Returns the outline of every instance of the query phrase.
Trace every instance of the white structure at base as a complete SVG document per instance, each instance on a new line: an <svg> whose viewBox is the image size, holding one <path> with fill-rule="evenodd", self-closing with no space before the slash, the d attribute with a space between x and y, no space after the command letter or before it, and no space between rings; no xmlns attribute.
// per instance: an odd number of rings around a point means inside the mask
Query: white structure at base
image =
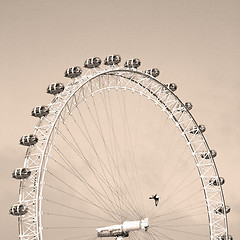
<svg viewBox="0 0 240 240"><path fill-rule="evenodd" d="M143 230L147 231L147 230L149 226L148 218L144 218L144 219L137 221L126 221L124 222L120 225L114 225L106 227L99 228L95 229L97 230L97 236L102 238L103 237L118 237L115 239L120 240L121 240L125 237L128 237L130 231Z"/></svg>

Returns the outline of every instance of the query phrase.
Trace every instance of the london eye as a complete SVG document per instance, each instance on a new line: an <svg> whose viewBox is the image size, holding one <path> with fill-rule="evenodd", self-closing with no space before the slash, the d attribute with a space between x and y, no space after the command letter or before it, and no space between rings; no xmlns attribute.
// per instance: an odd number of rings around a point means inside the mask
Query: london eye
<svg viewBox="0 0 240 240"><path fill-rule="evenodd" d="M47 88L47 93L53 95L52 101L47 105L33 107L31 115L38 120L33 132L20 137L20 144L27 148L23 167L13 170L12 177L20 181L18 204L11 206L9 213L18 217L19 240L63 240L82 239L86 240L101 239L159 239L182 240L190 239L233 240L228 231L227 215L231 209L225 203L222 186L226 181L219 174L214 160L218 153L210 148L204 135L206 128L202 123L198 124L192 113L193 104L187 99L183 101L176 95L178 85L160 78L160 71L156 68L140 71L141 61L136 58L128 60L121 66L121 56L111 55L102 60L98 57L89 58L83 63L84 71L78 66L67 68L64 75L69 83L65 84L58 82L50 84Z"/></svg>

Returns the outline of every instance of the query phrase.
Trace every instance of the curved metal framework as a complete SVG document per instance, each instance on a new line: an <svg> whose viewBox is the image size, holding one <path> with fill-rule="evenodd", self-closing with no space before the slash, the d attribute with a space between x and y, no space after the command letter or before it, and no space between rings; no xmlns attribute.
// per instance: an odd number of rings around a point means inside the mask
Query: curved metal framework
<svg viewBox="0 0 240 240"><path fill-rule="evenodd" d="M47 107L49 112L44 116L42 116L35 128L33 135L37 137L38 141L35 145L29 146L25 157L24 168L31 170L31 176L27 179L22 179L20 183L19 198L19 204L24 204L28 209L28 213L18 217L19 227L19 240L42 240L42 223L41 219L42 213L42 206L44 179L48 161L53 146L58 124L65 119L65 116L70 114L80 103L97 92L113 89L120 89L127 90L138 93L150 100L164 112L168 115L168 117L179 130L181 135L185 138L186 142L192 153L202 184L208 211L210 234L210 240L216 240L225 235L228 240L228 230L226 208L221 184L212 185L213 179L220 181L217 169L208 144L196 121L185 105L165 84L146 72L142 72L134 68L120 67L117 64L103 69L98 67L88 70L86 74L78 78L71 79L69 83L61 93L57 94ZM222 214L216 214L216 208L220 206L224 207ZM193 132L191 129L199 130Z"/></svg>

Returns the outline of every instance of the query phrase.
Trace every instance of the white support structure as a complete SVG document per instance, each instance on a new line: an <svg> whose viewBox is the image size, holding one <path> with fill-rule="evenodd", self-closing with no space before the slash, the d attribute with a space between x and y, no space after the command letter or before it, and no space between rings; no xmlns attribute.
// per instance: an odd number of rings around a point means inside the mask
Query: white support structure
<svg viewBox="0 0 240 240"><path fill-rule="evenodd" d="M130 69L118 67L110 67L105 70L94 69L88 72L80 78L66 86L64 91L56 96L49 105L49 114L40 120L35 129L34 133L38 138L38 142L33 146L29 146L25 158L24 168L31 170L31 176L27 179L21 180L19 194L19 204L25 204L28 208L28 214L19 217L19 240L43 240L41 218L43 213L42 206L44 178L49 157L54 144L54 136L59 133L56 130L60 121L64 121L65 115L68 116L80 103L96 93L104 90L117 89L127 90L138 93L152 101L166 113L180 131L192 153L203 187L208 212L211 240L217 240L224 236L228 237L228 229L226 211L221 214L215 214L216 207L220 205L225 209L225 203L221 185L213 186L210 181L213 178L219 179L218 172L210 149L202 133L196 134L189 133L191 128L198 125L194 118L178 97L161 82L155 78L147 74L134 69ZM148 218L137 221L126 221L121 224L97 229L99 235L104 230L109 233L113 227L125 233L142 229L147 230L148 226ZM118 235L112 235L118 240L124 239L124 236ZM203 153L207 156L202 157Z"/></svg>
<svg viewBox="0 0 240 240"><path fill-rule="evenodd" d="M116 240L119 240L129 236L129 232L133 231L142 230L147 231L147 230L149 226L148 218L144 218L144 219L136 221L125 221L121 224L119 225L115 225L99 228L95 229L97 230L97 237L103 238L104 237L116 237Z"/></svg>

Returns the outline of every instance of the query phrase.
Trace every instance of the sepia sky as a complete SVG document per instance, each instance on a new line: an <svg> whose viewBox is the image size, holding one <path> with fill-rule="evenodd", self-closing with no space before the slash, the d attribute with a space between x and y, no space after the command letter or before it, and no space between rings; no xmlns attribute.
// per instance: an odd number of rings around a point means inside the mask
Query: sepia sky
<svg viewBox="0 0 240 240"><path fill-rule="evenodd" d="M0 185L1 189L0 208L1 213L0 222L1 239L17 239L17 219L8 214L9 207L18 201L18 182L10 177L12 170L23 165L26 149L18 144L20 136L32 133L36 120L30 114L32 107L50 103L51 97L44 92L51 82L64 82L63 73L67 67L77 65L82 66L85 59L89 57L98 56L102 58L111 54L121 54L123 61L135 57L141 59L142 63L140 70L156 67L160 69L161 73L160 80L164 82L175 82L178 86L177 95L184 101L191 101L194 106L192 113L199 124L205 124L207 131L205 135L211 148L217 150L218 154L216 162L220 175L225 178L224 192L227 205L231 206L231 211L228 216L230 233L235 240L240 238L239 228L240 222L240 182L239 178L240 166L240 51L240 0L207 0L178 0L173 1L165 0L64 0L39 1L21 0L0 0L0 68L1 76L0 85L1 89L0 100L1 104L0 151L1 166Z"/></svg>

